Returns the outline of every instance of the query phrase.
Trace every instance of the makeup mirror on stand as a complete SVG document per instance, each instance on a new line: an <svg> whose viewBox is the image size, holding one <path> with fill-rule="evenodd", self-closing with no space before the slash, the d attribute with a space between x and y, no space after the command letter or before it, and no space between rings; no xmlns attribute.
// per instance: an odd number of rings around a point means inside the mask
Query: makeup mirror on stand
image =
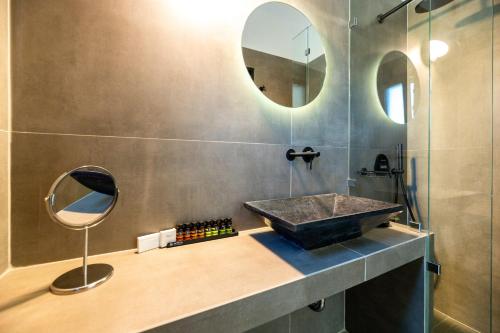
<svg viewBox="0 0 500 333"><path fill-rule="evenodd" d="M83 257L83 265L65 273L57 278L49 288L55 294L71 294L81 292L96 287L109 279L113 273L113 266L106 264L97 264L87 265L88 247L88 230L100 224L111 212L117 202L119 191L114 178L108 170L97 166L83 166L67 172L62 175L53 183L45 200L47 210L52 220L64 227L71 230L83 230L85 234Z"/></svg>

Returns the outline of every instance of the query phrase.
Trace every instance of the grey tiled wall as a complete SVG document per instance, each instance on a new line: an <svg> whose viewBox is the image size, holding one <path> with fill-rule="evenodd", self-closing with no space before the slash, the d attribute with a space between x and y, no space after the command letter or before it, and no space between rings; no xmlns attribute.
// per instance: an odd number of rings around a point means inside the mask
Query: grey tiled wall
<svg viewBox="0 0 500 333"><path fill-rule="evenodd" d="M408 333L417 333L424 332L424 279L425 269L424 260L421 258L362 284L347 290L345 295L346 311L345 325L348 332L355 333L361 332Z"/></svg>
<svg viewBox="0 0 500 333"><path fill-rule="evenodd" d="M475 1L455 1L450 5L433 12L430 34L430 39L444 41L449 47L448 54L430 65L432 92L430 100L431 111L430 158L430 226L435 235L435 257L442 265L442 274L434 285L435 291L435 308L449 316L481 332L489 332L491 310L491 272L492 207L491 193L492 173L497 174L497 169L492 167L492 134L499 129L492 127L493 115L492 96L496 97L492 90L492 65L499 59L493 57L493 37L498 35L492 31L493 9L490 4ZM422 17L419 22L427 22Z"/></svg>
<svg viewBox="0 0 500 333"><path fill-rule="evenodd" d="M375 178L361 177L357 173L362 167L372 171L377 154L384 154L389 158L391 167L396 167L396 145L401 143L406 145L406 125L397 124L390 120L385 113L379 100L377 89L377 70L382 59L387 53L397 50L407 54L406 32L407 20L406 9L397 12L382 24L377 23L376 16L394 6L394 1L389 0L379 1L352 0L351 5L352 16L357 17L359 24L351 30L351 124L350 145L351 149L350 170L351 177L357 179L357 186L351 189L351 194L382 200L394 201L394 183L392 179L386 178Z"/></svg>
<svg viewBox="0 0 500 333"><path fill-rule="evenodd" d="M288 315L282 317L251 330L246 333L306 333L310 332L319 333L332 333L341 332L344 328L344 294L343 292L330 297L325 300L325 309L321 312L315 312L307 307L296 311Z"/></svg>
<svg viewBox="0 0 500 333"><path fill-rule="evenodd" d="M8 208L8 151L9 147L8 120L8 109L9 105L8 92L8 80L9 82L8 69L8 4L8 0L0 0L0 40L3 40L0 44L0 274L9 266L9 231Z"/></svg>
<svg viewBox="0 0 500 333"><path fill-rule="evenodd" d="M134 248L137 235L197 219L232 216L238 229L245 229L262 226L262 221L242 208L243 201L325 192L346 192L347 164L347 108L348 0L294 0L286 1L305 13L322 35L327 56L328 71L324 89L310 105L294 110L278 106L262 96L247 74L241 52L241 34L246 18L262 0L202 2L142 0L105 1L21 0L13 2L12 15L13 69L12 206L12 264L20 266L80 256L82 235L60 228L48 219L42 201L52 181L64 171L85 164L96 164L110 169L117 178L121 191L118 206L107 221L90 232L90 254ZM323 153L309 171L301 160L289 165L283 156L289 147L301 149L308 144Z"/></svg>
<svg viewBox="0 0 500 333"><path fill-rule="evenodd" d="M500 171L500 84L500 17L495 10L493 37L493 97L493 165L493 208L492 213L493 217L492 240L492 253L493 257L492 264L492 300L492 333L500 333ZM493 2L497 9L500 4L499 0Z"/></svg>

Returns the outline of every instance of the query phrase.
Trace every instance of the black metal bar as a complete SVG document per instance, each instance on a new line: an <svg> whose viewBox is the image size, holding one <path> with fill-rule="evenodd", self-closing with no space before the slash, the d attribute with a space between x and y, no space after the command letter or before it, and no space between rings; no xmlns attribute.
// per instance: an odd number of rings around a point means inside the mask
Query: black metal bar
<svg viewBox="0 0 500 333"><path fill-rule="evenodd" d="M225 238L234 237L239 235L239 232L234 229L233 228L232 233L224 234L220 234L215 236L211 236L207 237L188 240L182 241L171 242L167 244L166 248L178 247L179 246L188 245L203 242L221 239Z"/></svg>
<svg viewBox="0 0 500 333"><path fill-rule="evenodd" d="M391 171L378 171L368 170L365 168L363 168L360 170L356 172L361 176L374 177L389 177L389 179L392 175Z"/></svg>
<svg viewBox="0 0 500 333"><path fill-rule="evenodd" d="M297 152L293 149L289 149L286 153L286 157L288 161L292 161L297 157L302 157L306 163L307 163L311 162L314 158L319 157L320 157L321 153L319 152L314 151L311 147L307 147L301 152Z"/></svg>
<svg viewBox="0 0 500 333"><path fill-rule="evenodd" d="M320 152L299 152L297 153L291 153L288 155L296 157L302 157L306 156L306 157L310 156L314 156L316 157L320 156Z"/></svg>
<svg viewBox="0 0 500 333"><path fill-rule="evenodd" d="M403 2L385 13L381 14L377 16L377 20L379 23L383 23L384 20L391 15L398 11L402 8L406 6L414 0L407 0Z"/></svg>

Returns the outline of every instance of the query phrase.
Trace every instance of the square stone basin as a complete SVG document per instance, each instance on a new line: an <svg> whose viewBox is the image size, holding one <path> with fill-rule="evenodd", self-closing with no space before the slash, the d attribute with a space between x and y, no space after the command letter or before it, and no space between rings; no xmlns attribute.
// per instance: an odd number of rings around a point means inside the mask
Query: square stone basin
<svg viewBox="0 0 500 333"><path fill-rule="evenodd" d="M327 194L280 199L247 202L243 205L250 210L255 212L267 219L267 223L277 232L305 249L313 249L359 237L368 231L388 221L392 218L402 213L404 206L398 204L385 202L364 198L331 193Z"/></svg>

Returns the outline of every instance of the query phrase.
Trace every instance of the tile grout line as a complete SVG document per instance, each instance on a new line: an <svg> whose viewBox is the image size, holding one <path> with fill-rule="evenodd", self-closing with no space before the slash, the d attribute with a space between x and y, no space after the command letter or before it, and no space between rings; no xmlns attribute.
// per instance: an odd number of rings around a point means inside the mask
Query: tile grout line
<svg viewBox="0 0 500 333"><path fill-rule="evenodd" d="M61 133L45 132L17 131L11 131L11 133L16 134L46 135L59 136L87 137L98 138L123 139L148 140L168 141L183 142L215 143L224 144L231 144L254 145L283 146L293 146L286 143L277 143L255 142L235 141L213 140L191 139L168 138L152 137L123 136L104 135L84 134ZM335 145L318 145L314 147L319 147L335 149L347 149L347 146Z"/></svg>
<svg viewBox="0 0 500 333"><path fill-rule="evenodd" d="M452 321L469 329L474 332L481 333L481 332L457 320L443 312L439 310L435 309L434 310L438 312L439 312L445 316L447 318L445 318L432 328L435 328L439 326L448 320Z"/></svg>
<svg viewBox="0 0 500 333"><path fill-rule="evenodd" d="M363 257L367 257L376 254L378 254L387 250L411 243L411 242L419 240L424 238L425 236L423 237L417 237L413 239L407 240L403 242L396 244L393 245L385 243L381 241L380 242L388 246L388 247L383 249L372 252L368 255L365 255L340 243L338 244L352 251L362 255Z"/></svg>
<svg viewBox="0 0 500 333"><path fill-rule="evenodd" d="M7 1L7 206L7 268L4 273L12 269L12 228L11 224L12 214L12 198L11 191L12 193L11 175L12 163L11 159L12 125L12 73L11 69L12 65L11 45L12 41L11 35L12 31L11 25L12 21L11 12L11 1Z"/></svg>
<svg viewBox="0 0 500 333"><path fill-rule="evenodd" d="M346 328L346 290L344 290L343 293L343 309L344 307L343 316L343 330L347 329Z"/></svg>
<svg viewBox="0 0 500 333"><path fill-rule="evenodd" d="M444 317L443 319L434 325L433 325L432 329L433 329L439 326L445 322L449 317L448 315L436 309L433 309L433 310L438 312L442 314ZM433 316L434 318L434 315Z"/></svg>
<svg viewBox="0 0 500 333"><path fill-rule="evenodd" d="M361 259L365 260L364 261L364 281L367 281L367 260L366 260L368 255L364 255L363 253L357 251L346 246L341 243L338 244L340 245L346 249L347 249L360 255L361 255Z"/></svg>
<svg viewBox="0 0 500 333"><path fill-rule="evenodd" d="M365 258L364 261L364 281L367 281L367 258Z"/></svg>
<svg viewBox="0 0 500 333"><path fill-rule="evenodd" d="M360 255L362 256L360 257L364 257L362 258L366 257L366 255L362 253L350 248L346 246L342 243L339 243L339 245L346 249L347 249Z"/></svg>

